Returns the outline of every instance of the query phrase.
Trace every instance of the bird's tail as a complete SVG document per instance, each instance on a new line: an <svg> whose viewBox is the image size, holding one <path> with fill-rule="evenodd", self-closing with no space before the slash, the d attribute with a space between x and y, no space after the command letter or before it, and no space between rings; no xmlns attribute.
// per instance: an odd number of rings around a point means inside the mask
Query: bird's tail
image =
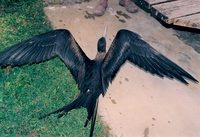
<svg viewBox="0 0 200 137"><path fill-rule="evenodd" d="M99 100L97 97L96 103L94 105L94 109L91 109L91 113L92 112L90 116L88 112L88 116L84 126L85 128L87 126L89 121L91 120L91 124L90 133L89 137L92 137L93 135L93 133L96 121L97 110L98 108L98 100Z"/></svg>
<svg viewBox="0 0 200 137"><path fill-rule="evenodd" d="M87 110L88 115L84 126L85 128L87 126L89 121L91 120L91 124L90 135L89 137L91 137L93 136L93 132L95 124L97 111L98 105L98 100L99 96L94 96L93 94L89 93L81 93L74 101L67 105L62 107L62 108L59 109L49 113L39 118L40 119L42 119L47 117L53 114L59 113L58 118L59 118L66 114L73 109L75 109L83 107L87 109Z"/></svg>

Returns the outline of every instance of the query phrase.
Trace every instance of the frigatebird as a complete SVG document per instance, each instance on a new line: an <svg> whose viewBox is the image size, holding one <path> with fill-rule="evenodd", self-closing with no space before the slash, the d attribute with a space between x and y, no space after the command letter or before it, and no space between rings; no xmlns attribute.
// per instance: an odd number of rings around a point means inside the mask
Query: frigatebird
<svg viewBox="0 0 200 137"><path fill-rule="evenodd" d="M176 79L185 84L189 84L186 80L190 80L197 83L198 81L192 76L190 74L160 53L143 40L141 36L131 31L123 29L118 31L107 53L106 50L106 41L105 36L101 37L98 41L97 46L97 53L95 59L91 60L86 55L80 47L72 35L69 30L63 29L57 29L38 35L14 45L5 50L0 53L0 67L4 68L8 66L14 67L23 65L43 62L55 57L59 57L64 63L70 71L78 86L80 92L75 100L59 109L45 115L39 118L44 118L53 114L58 113L59 118L71 110L83 107L87 109L87 118L84 126L87 126L89 121L91 121L90 137L92 137L95 124L96 117L98 105L98 99L101 94L104 96L109 85L112 82L122 65L127 61L152 74L162 77L167 77L171 79Z"/></svg>

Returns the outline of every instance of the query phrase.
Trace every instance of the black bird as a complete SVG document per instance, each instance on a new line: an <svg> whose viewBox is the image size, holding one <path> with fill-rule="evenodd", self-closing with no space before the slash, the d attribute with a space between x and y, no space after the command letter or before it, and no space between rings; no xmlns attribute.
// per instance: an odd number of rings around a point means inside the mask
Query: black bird
<svg viewBox="0 0 200 137"><path fill-rule="evenodd" d="M119 30L110 47L107 53L106 50L106 41L105 37L101 37L98 41L97 46L97 51L96 58L93 60L89 59L79 46L78 44L70 32L70 31L63 29L56 29L58 30L53 30L46 33L35 36L27 40L12 46L4 51L0 53L0 67L3 68L9 66L13 67L28 64L38 63L46 61L54 57L59 57L63 61L70 71L78 85L80 92L78 96L74 101L67 105L66 105L59 109L43 116L40 118L44 118L52 114L59 113L58 117L61 117L72 109L76 109L82 107L86 108L88 115L84 126L87 126L89 121L91 120L91 127L89 136L92 137L95 124L96 117L98 105L98 99L101 93L104 96L108 87L110 82L112 82L121 66L128 60L130 62L146 71L161 77L167 77L172 79L176 79L185 84L188 84L187 79L197 83L198 81L188 73L180 67L168 59L152 47L146 42L142 40L141 36L135 33L128 30Z"/></svg>

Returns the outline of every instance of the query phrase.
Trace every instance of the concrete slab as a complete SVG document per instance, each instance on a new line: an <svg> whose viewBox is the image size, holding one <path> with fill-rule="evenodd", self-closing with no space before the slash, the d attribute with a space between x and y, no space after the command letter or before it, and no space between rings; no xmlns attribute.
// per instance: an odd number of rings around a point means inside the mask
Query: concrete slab
<svg viewBox="0 0 200 137"><path fill-rule="evenodd" d="M114 81L110 87L105 97L100 100L99 114L106 125L109 126L110 132L109 130L110 137L200 137L200 85L192 83L188 86L186 86L175 80L162 79L145 72L130 64L126 63L122 68ZM109 1L109 7L104 16L92 18L88 19L86 11L90 11L95 6L96 0L89 3L84 3L79 5L67 6L49 6L44 9L54 28L65 28L70 30L86 54L92 59L95 57L97 40L101 37L104 30L105 25L108 25L108 29L107 42L109 46L118 30L123 28L131 30L136 32L143 36L143 38L159 51L181 66L199 80L200 80L200 55L191 48L178 39L173 30L164 28L157 21L141 10L135 14L130 14L126 12L124 8L119 6L117 1ZM130 19L124 18L127 17L116 13L117 11L125 14L131 17Z"/></svg>

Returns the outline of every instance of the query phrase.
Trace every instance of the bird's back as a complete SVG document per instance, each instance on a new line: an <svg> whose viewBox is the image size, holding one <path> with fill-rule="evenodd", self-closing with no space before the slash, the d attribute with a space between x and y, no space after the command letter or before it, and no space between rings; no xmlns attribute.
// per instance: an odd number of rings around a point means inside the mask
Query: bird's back
<svg viewBox="0 0 200 137"><path fill-rule="evenodd" d="M85 76L83 79L81 90L81 92L87 92L88 90L94 93L99 95L99 93L100 95L103 91L104 93L102 85L101 72L101 67L102 61L96 60L92 60L91 62L86 65L86 69Z"/></svg>

